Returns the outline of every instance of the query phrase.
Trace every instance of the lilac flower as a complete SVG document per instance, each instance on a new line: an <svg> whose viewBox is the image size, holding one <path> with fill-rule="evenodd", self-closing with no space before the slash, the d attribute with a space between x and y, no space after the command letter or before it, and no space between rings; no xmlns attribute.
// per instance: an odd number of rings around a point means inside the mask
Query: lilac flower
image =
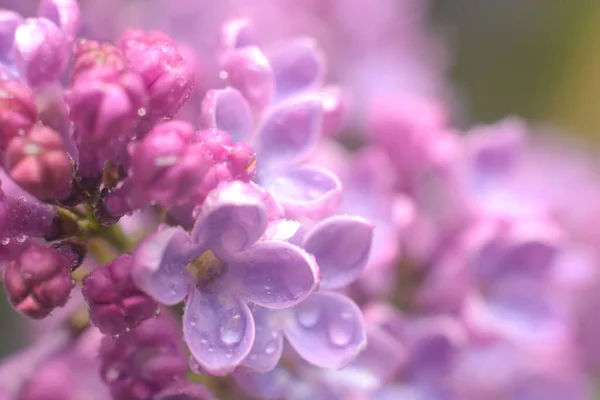
<svg viewBox="0 0 600 400"><path fill-rule="evenodd" d="M315 258L321 274L320 291L310 295L306 300L290 309L271 311L258 307L252 308L256 329L255 342L243 365L257 371L266 372L274 368L281 357L284 336L302 358L312 364L327 368L340 368L352 361L366 344L366 334L362 317L359 308L347 297L332 291L346 286L357 278L362 271L368 258L371 246L373 227L369 222L361 218L348 216L335 216L321 221L305 234L301 233L301 225L292 221L280 221L272 230L283 239L300 245Z"/></svg>
<svg viewBox="0 0 600 400"><path fill-rule="evenodd" d="M67 59L67 49L65 37L59 28L50 20L43 18L31 18L24 21L17 29L15 33L15 60L20 72L30 85L37 86L57 80L63 72Z"/></svg>
<svg viewBox="0 0 600 400"><path fill-rule="evenodd" d="M279 366L268 372L258 372L245 367L236 370L234 377L239 385L249 394L266 399L284 398L290 400L316 398L336 399L357 398L368 398L369 394L387 382L400 371L406 361L405 340L404 336L398 337L398 323L402 324L396 311L382 318L382 312L391 313L385 306L371 306L365 315L367 319L367 346L351 363L339 370L318 368L306 362L297 354L286 354L288 363ZM292 368L284 367L293 364Z"/></svg>
<svg viewBox="0 0 600 400"><path fill-rule="evenodd" d="M90 320L102 333L116 335L136 327L145 320L151 318L157 312L157 303L151 298L136 288L131 276L132 260L131 255L123 255L105 266L96 268L89 274L84 277L82 291L90 309Z"/></svg>
<svg viewBox="0 0 600 400"><path fill-rule="evenodd" d="M99 366L97 358L102 337L95 329L88 329L77 338L70 338L69 342L55 349L53 353L40 362L27 372L32 375L20 392L18 399L29 400L47 399L76 400L83 398L94 400L111 400L110 393L106 385L102 381L98 372ZM44 344L44 337L40 340Z"/></svg>
<svg viewBox="0 0 600 400"><path fill-rule="evenodd" d="M73 83L80 74L93 68L104 67L110 67L111 70L118 72L125 72L127 64L126 60L122 52L116 45L106 42L102 42L86 39L80 39L74 43L73 50L73 64L71 68L71 80Z"/></svg>
<svg viewBox="0 0 600 400"><path fill-rule="evenodd" d="M381 149L376 147L365 148L352 156L338 145L332 142L323 142L311 158L311 162L334 171L340 178L344 188L344 197L336 213L358 215L371 221L374 225L372 249L364 272L355 283L361 291L371 295L378 295L389 293L394 287L395 263L401 255L401 246L407 229L415 218L415 206L409 197L396 192L394 186L395 172L388 159Z"/></svg>
<svg viewBox="0 0 600 400"><path fill-rule="evenodd" d="M42 237L53 238L60 234L56 225L56 211L50 206L39 202L27 200L23 195L18 197L6 196L3 193L2 198L3 210L4 216L0 218L5 221L4 227L0 229L0 235L4 240L12 238L16 238L22 240L27 237Z"/></svg>
<svg viewBox="0 0 600 400"><path fill-rule="evenodd" d="M118 217L137 208L144 208L150 204L158 204L170 210L172 216L183 226L191 225L192 213L195 207L203 202L209 193L221 183L234 180L249 181L254 174L255 156L251 148L244 143L232 144L229 136L224 132L212 130L196 132L191 124L183 121L174 120L157 124L143 139L129 144L129 178L124 180L118 187L104 198L104 210L108 216Z"/></svg>
<svg viewBox="0 0 600 400"><path fill-rule="evenodd" d="M124 31L121 41L121 47L129 63L130 70L140 74L148 91L150 99L147 116L158 121L172 118L187 101L191 95L194 85L194 75L190 64L181 57L170 37L164 33L155 31L147 33L135 30Z"/></svg>
<svg viewBox="0 0 600 400"><path fill-rule="evenodd" d="M112 66L91 68L88 72L79 74L68 96L69 115L76 128L74 137L80 154L80 173L85 177L93 177L101 172L105 162L115 158L123 152L127 142L134 134L133 127L139 118L139 110L143 109L147 102L147 95L142 81L137 74L122 72Z"/></svg>
<svg viewBox="0 0 600 400"><path fill-rule="evenodd" d="M534 295L518 298L509 294L507 300L518 306L513 309L519 316L494 307L476 306L465 315L472 336L457 359L452 376L452 383L459 399L480 398L484 400L502 398L529 399L584 399L589 397L588 389L584 383L571 342L572 338L567 320L561 315L560 307L551 306L546 300ZM491 369L495 371L494 380L480 375ZM531 299L538 305L544 302L546 307L531 308Z"/></svg>
<svg viewBox="0 0 600 400"><path fill-rule="evenodd" d="M523 221L487 219L466 230L453 247L443 254L422 287L419 296L420 303L437 310L457 311L461 309L466 296L472 291L479 292L493 300L496 288L501 288L506 284L515 284L519 281L527 282L532 289L548 281L553 261L559 250L561 234L553 225L543 220L532 219Z"/></svg>
<svg viewBox="0 0 600 400"><path fill-rule="evenodd" d="M204 112L203 117L208 126L229 133L235 141L249 142L257 156L257 181L270 192L285 208L290 214L314 217L327 215L338 205L341 194L341 185L337 177L327 170L314 166L299 164L312 150L316 143L320 130L322 115L322 108L320 98L311 95L294 97L268 109L255 132L252 133L253 122L250 106L237 90L230 88L222 90L209 92L203 103Z"/></svg>
<svg viewBox="0 0 600 400"><path fill-rule="evenodd" d="M22 23L23 19L18 13L8 10L0 10L0 60L5 62L7 58L12 57L11 51L12 53L15 32L18 26Z"/></svg>
<svg viewBox="0 0 600 400"><path fill-rule="evenodd" d="M81 14L78 1L74 0L43 0L39 2L38 14L39 16L50 20L60 27L64 34L68 44L73 43L79 32L81 23Z"/></svg>
<svg viewBox="0 0 600 400"><path fill-rule="evenodd" d="M73 285L71 274L71 269L75 262L73 256L69 257L55 249L47 247L33 240L29 240L19 255L9 262L3 272L3 284L10 302L16 310L32 318L39 319L48 315L54 308L64 306L68 299Z"/></svg>
<svg viewBox="0 0 600 400"><path fill-rule="evenodd" d="M42 125L36 125L25 136L16 136L9 142L5 156L5 166L11 178L19 185L42 201L52 201L63 200L70 195L73 176L73 167L70 159L65 150L64 143L58 133Z"/></svg>
<svg viewBox="0 0 600 400"><path fill-rule="evenodd" d="M23 135L30 130L33 125L37 120L37 109L35 99L30 89L19 81L0 81L0 149L5 150L10 140L18 135Z"/></svg>
<svg viewBox="0 0 600 400"><path fill-rule="evenodd" d="M206 371L215 374L225 374L232 371L249 353L255 338L255 323L248 302L272 309L288 308L304 300L315 289L318 282L318 271L313 259L298 247L280 240L259 240L267 228L268 216L263 193L253 186L235 180L212 191L202 206L190 236L180 228L165 228L148 237L137 248L134 255L134 279L140 288L164 304L175 304L186 298L184 318L184 336L192 355Z"/></svg>
<svg viewBox="0 0 600 400"><path fill-rule="evenodd" d="M36 342L30 346L16 354L3 360L0 364L0 396L5 399L10 400L16 399L25 384L34 373L37 367L68 343L69 338L67 333L62 331L53 331L43 336L44 340Z"/></svg>
<svg viewBox="0 0 600 400"><path fill-rule="evenodd" d="M102 377L109 387L114 400L150 400L155 395L164 390L185 380L186 368L186 360L180 336L180 331L174 320L165 312L156 318L148 320L134 329L115 338L108 336L104 337L99 351Z"/></svg>

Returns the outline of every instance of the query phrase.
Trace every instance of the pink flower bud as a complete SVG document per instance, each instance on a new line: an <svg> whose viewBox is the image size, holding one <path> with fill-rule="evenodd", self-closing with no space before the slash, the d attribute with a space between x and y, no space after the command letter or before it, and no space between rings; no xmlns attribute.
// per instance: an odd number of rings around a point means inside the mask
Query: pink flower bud
<svg viewBox="0 0 600 400"><path fill-rule="evenodd" d="M172 118L190 98L194 85L194 75L192 65L183 59L169 36L159 31L154 31L147 33L129 30L125 32L121 40L121 47L129 62L129 69L140 74L149 93L150 99L150 104L148 112L148 118Z"/></svg>
<svg viewBox="0 0 600 400"><path fill-rule="evenodd" d="M102 333L116 335L138 326L139 324L155 315L158 305L153 299L138 289L131 278L132 255L123 255L105 266L97 268L84 278L82 291L90 309L90 318L92 322Z"/></svg>
<svg viewBox="0 0 600 400"><path fill-rule="evenodd" d="M73 64L71 70L71 81L74 82L79 75L93 68L100 67L108 67L113 70L119 72L125 72L127 63L125 58L119 47L107 42L101 42L85 39L80 39L73 45Z"/></svg>
<svg viewBox="0 0 600 400"><path fill-rule="evenodd" d="M144 109L147 100L144 86L141 80L135 73L121 73L108 66L94 68L78 76L68 97L68 102L70 106L70 116L76 128L75 137L78 146L81 172L85 176L90 176L101 171L105 161L109 160L117 156L123 150L126 143L134 133L133 127L140 114Z"/></svg>
<svg viewBox="0 0 600 400"><path fill-rule="evenodd" d="M70 159L65 151L62 139L56 132L42 125L35 125L27 135L14 137L10 142L7 148L5 158L5 166L11 178L19 185L42 201L60 200L66 198L70 193L73 172Z"/></svg>
<svg viewBox="0 0 600 400"><path fill-rule="evenodd" d="M57 26L49 20L44 18L31 18L26 20L17 29L15 35L15 60L17 65L23 76L25 76L29 84L33 86L38 86L43 83L55 81L59 78L64 69L67 57L65 36Z"/></svg>
<svg viewBox="0 0 600 400"><path fill-rule="evenodd" d="M35 100L31 91L27 86L17 81L0 81L0 149L6 149L10 140L16 136L25 134L33 125L37 120L37 109Z"/></svg>
<svg viewBox="0 0 600 400"><path fill-rule="evenodd" d="M8 263L3 275L4 285L9 300L15 309L25 315L35 319L41 319L51 313L54 308L64 306L68 300L73 284L71 276L71 261L57 250L32 241L28 245L18 258Z"/></svg>

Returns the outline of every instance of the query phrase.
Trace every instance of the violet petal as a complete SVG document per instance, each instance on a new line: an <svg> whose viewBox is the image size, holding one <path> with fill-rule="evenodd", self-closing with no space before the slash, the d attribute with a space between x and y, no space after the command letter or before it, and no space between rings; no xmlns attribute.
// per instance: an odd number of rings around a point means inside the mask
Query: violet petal
<svg viewBox="0 0 600 400"><path fill-rule="evenodd" d="M294 308L286 312L284 331L291 345L299 354L303 358L314 365L326 368L342 368L352 361L366 346L366 331L362 315L357 305L347 297L333 292L316 292Z"/></svg>
<svg viewBox="0 0 600 400"><path fill-rule="evenodd" d="M132 276L138 287L161 303L170 305L179 303L186 296L190 286L193 282L191 277L186 270L186 266L190 259L188 255L191 248L189 237L186 232L179 228L167 228L151 235L136 247L134 255Z"/></svg>
<svg viewBox="0 0 600 400"><path fill-rule="evenodd" d="M240 92L232 87L220 90L212 90L208 91L203 100L201 122L205 127L220 130L228 133L234 142L243 142L249 140L252 132L253 125L252 112L248 102Z"/></svg>
<svg viewBox="0 0 600 400"><path fill-rule="evenodd" d="M230 267L241 276L241 296L247 300L264 307L276 309L288 308L293 306L305 299L317 288L319 272L316 264L311 256L298 247L283 241L261 241L241 253L230 263Z"/></svg>
<svg viewBox="0 0 600 400"><path fill-rule="evenodd" d="M224 375L233 371L248 355L254 342L255 332L253 317L247 305L238 298L222 295L209 294L195 289L189 294L183 318L183 328L184 338L187 343L192 355L204 370L215 375Z"/></svg>
<svg viewBox="0 0 600 400"><path fill-rule="evenodd" d="M342 194L342 184L336 175L323 168L310 165L304 165L287 170L285 173L264 179L264 185L282 205L289 214L301 216L317 219L332 214L341 202Z"/></svg>

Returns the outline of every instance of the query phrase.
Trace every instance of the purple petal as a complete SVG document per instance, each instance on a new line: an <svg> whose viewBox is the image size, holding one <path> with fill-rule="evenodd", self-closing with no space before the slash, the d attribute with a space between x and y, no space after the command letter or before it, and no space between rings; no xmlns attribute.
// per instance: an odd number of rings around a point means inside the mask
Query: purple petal
<svg viewBox="0 0 600 400"><path fill-rule="evenodd" d="M304 96L281 103L269 110L257 131L255 142L255 150L259 157L259 168L275 169L279 167L293 165L309 155L315 146L320 135L323 115L322 103L317 96Z"/></svg>
<svg viewBox="0 0 600 400"><path fill-rule="evenodd" d="M0 58L7 56L12 49L14 41L14 37L16 29L23 21L23 19L20 14L9 10L0 10Z"/></svg>
<svg viewBox="0 0 600 400"><path fill-rule="evenodd" d="M228 53L223 60L223 70L227 75L227 80L230 85L240 91L248 102L255 113L259 114L270 104L275 92L275 83L273 74L269 62L264 54L258 47L252 46Z"/></svg>
<svg viewBox="0 0 600 400"><path fill-rule="evenodd" d="M284 331L291 345L299 354L303 358L314 365L326 368L341 368L351 362L366 345L366 332L362 315L357 305L348 298L340 294L332 292L317 292L309 296L306 300L287 312Z"/></svg>
<svg viewBox="0 0 600 400"><path fill-rule="evenodd" d="M81 15L79 5L77 0L41 0L38 10L39 16L50 20L60 27L70 44L74 41L78 34L81 23Z"/></svg>
<svg viewBox="0 0 600 400"><path fill-rule="evenodd" d="M138 287L161 303L170 305L178 303L184 299L193 283L191 278L186 270L186 266L191 260L189 256L191 245L188 234L180 228L167 228L151 235L138 245L134 253L132 276Z"/></svg>
<svg viewBox="0 0 600 400"><path fill-rule="evenodd" d="M466 335L461 325L451 317L440 316L420 319L409 329L408 338L409 361L405 371L411 379L430 382L443 378L451 369L453 364L466 342Z"/></svg>
<svg viewBox="0 0 600 400"><path fill-rule="evenodd" d="M192 231L192 240L200 246L212 249L219 257L228 258L230 254L240 251L256 242L265 232L268 221L267 211L263 200L265 195L255 186L238 181L233 181L219 187L211 192L204 202L199 213L198 218Z"/></svg>
<svg viewBox="0 0 600 400"><path fill-rule="evenodd" d="M342 194L342 185L337 176L326 169L310 165L305 165L288 170L284 173L265 180L264 185L284 208L289 214L316 219L332 214L341 202Z"/></svg>
<svg viewBox="0 0 600 400"><path fill-rule="evenodd" d="M319 270L313 258L299 247L282 241L261 241L238 255L230 263L230 268L240 275L241 283L241 296L257 305L274 309L279 309L292 307L308 297L317 288L319 279Z"/></svg>
<svg viewBox="0 0 600 400"><path fill-rule="evenodd" d="M283 335L274 325L272 320L273 312L263 307L255 307L252 309L255 325L255 339L251 350L247 358L243 362L244 366L256 371L264 373L269 371L276 367L281 357L283 346Z"/></svg>
<svg viewBox="0 0 600 400"><path fill-rule="evenodd" d="M210 393L210 391L203 386L198 384L184 383L178 383L164 390L153 397L156 400L213 400L217 399Z"/></svg>
<svg viewBox="0 0 600 400"><path fill-rule="evenodd" d="M253 125L252 112L248 102L240 92L233 88L227 88L225 89L208 91L205 96L202 105L201 124L205 127L227 132L231 137L233 142L244 142L249 140L252 132Z"/></svg>
<svg viewBox="0 0 600 400"><path fill-rule="evenodd" d="M292 244L300 246L304 235L304 229L301 223L293 220L278 219L270 222L263 238L265 240L272 240L285 241Z"/></svg>
<svg viewBox="0 0 600 400"><path fill-rule="evenodd" d="M316 48L315 43L312 39L305 38L294 41L268 56L271 63L275 76L277 96L281 98L294 94L318 87L323 82L325 71L325 58L319 49Z"/></svg>
<svg viewBox="0 0 600 400"><path fill-rule="evenodd" d="M228 51L240 49L247 46L254 46L258 44L257 36L253 26L249 20L245 18L238 18L227 21L223 24L221 35L221 44L222 50L226 52Z"/></svg>
<svg viewBox="0 0 600 400"><path fill-rule="evenodd" d="M186 305L183 318L183 328L184 338L190 350L191 354L204 370L215 375L225 375L233 371L248 355L254 342L255 332L253 317L247 305L238 298L221 295L211 294L194 289L189 295Z"/></svg>
<svg viewBox="0 0 600 400"><path fill-rule="evenodd" d="M321 287L327 289L336 289L347 285L356 279L364 269L370 253L374 227L370 222L360 217L342 216L335 216L326 219L317 224L308 234L304 242L304 249L315 257L322 277Z"/></svg>
<svg viewBox="0 0 600 400"><path fill-rule="evenodd" d="M367 334L367 347L358 356L354 361L342 370L330 374L332 379L342 380L349 386L364 390L373 390L396 374L399 370L406 360L406 351L401 345L385 332L375 327L369 327Z"/></svg>
<svg viewBox="0 0 600 400"><path fill-rule="evenodd" d="M18 27L15 33L15 62L21 73L27 80L30 85L35 86L51 82L59 78L66 64L67 55L66 48L66 40L62 31L51 21L44 18L28 18Z"/></svg>
<svg viewBox="0 0 600 400"><path fill-rule="evenodd" d="M263 399L278 399L282 398L288 389L293 383L292 378L288 372L283 368L277 367L266 373L260 373L247 368L241 367L234 372L233 377L238 385L248 394Z"/></svg>

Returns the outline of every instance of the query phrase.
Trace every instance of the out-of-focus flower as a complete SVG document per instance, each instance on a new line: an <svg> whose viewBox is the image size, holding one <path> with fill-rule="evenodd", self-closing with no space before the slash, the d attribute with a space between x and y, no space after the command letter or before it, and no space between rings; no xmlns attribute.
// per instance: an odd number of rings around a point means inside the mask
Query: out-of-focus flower
<svg viewBox="0 0 600 400"><path fill-rule="evenodd" d="M165 312L156 318L150 319L128 332L116 337L105 336L99 352L102 378L109 387L114 400L149 400L167 388L185 381L187 362L184 351L179 328L172 317Z"/></svg>
<svg viewBox="0 0 600 400"><path fill-rule="evenodd" d="M64 34L52 21L44 18L31 18L24 21L17 29L15 33L15 61L22 75L30 85L37 86L57 80L63 72L67 61L67 46Z"/></svg>

